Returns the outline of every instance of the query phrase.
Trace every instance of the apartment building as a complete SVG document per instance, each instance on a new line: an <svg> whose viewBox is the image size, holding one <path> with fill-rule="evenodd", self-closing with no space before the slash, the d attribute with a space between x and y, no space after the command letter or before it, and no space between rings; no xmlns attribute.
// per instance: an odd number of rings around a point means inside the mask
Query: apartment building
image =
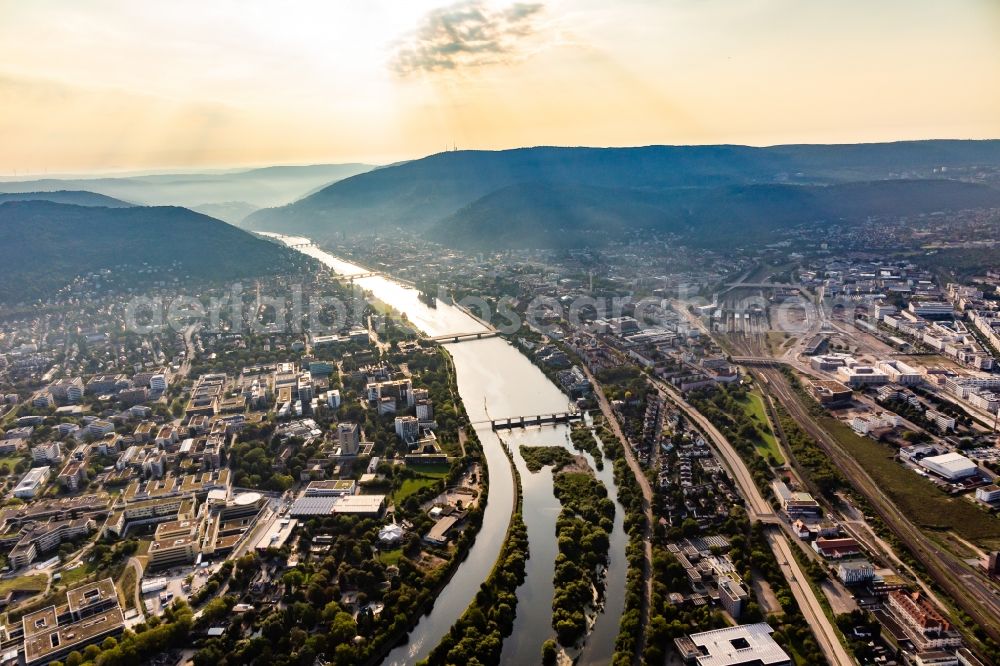
<svg viewBox="0 0 1000 666"><path fill-rule="evenodd" d="M160 373L150 376L148 384L149 389L155 392L162 392L166 390L168 386L168 383L165 375Z"/></svg>
<svg viewBox="0 0 1000 666"><path fill-rule="evenodd" d="M867 414L855 416L852 420L850 425L855 432L862 436L871 434L873 431L885 428L891 428L900 426L902 422L902 418L891 412L881 412L876 414Z"/></svg>
<svg viewBox="0 0 1000 666"><path fill-rule="evenodd" d="M100 374L92 377L85 385L85 393L95 395L112 394L130 386L131 383L124 374Z"/></svg>
<svg viewBox="0 0 1000 666"><path fill-rule="evenodd" d="M947 415L932 409L926 409L924 413L925 418L939 430L942 432L953 431L956 425L956 419Z"/></svg>
<svg viewBox="0 0 1000 666"><path fill-rule="evenodd" d="M984 391L975 391L970 393L968 399L969 403L975 407L994 414L1000 411L1000 394L995 393L983 390Z"/></svg>
<svg viewBox="0 0 1000 666"><path fill-rule="evenodd" d="M80 377L58 379L49 385L48 390L57 401L64 404L72 404L79 403L83 398L85 391L85 385Z"/></svg>
<svg viewBox="0 0 1000 666"><path fill-rule="evenodd" d="M920 371L898 360L880 360L875 364L876 369L884 373L890 382L903 386L913 386L922 383L923 377Z"/></svg>
<svg viewBox="0 0 1000 666"><path fill-rule="evenodd" d="M77 492L85 481L87 477L86 472L87 471L86 464L82 461L76 460L72 460L64 467L57 477L58 483L71 492Z"/></svg>
<svg viewBox="0 0 1000 666"><path fill-rule="evenodd" d="M32 459L33 463L48 464L46 463L56 464L60 463L63 459L62 451L58 442L43 442L31 448Z"/></svg>
<svg viewBox="0 0 1000 666"><path fill-rule="evenodd" d="M58 520L52 519L44 523L29 523L23 527L19 533L17 542L11 550L8 557L11 567L15 569L28 565L35 561L39 556L56 548L62 543L84 536L96 529L96 522L91 518L78 518L76 519Z"/></svg>
<svg viewBox="0 0 1000 666"><path fill-rule="evenodd" d="M369 402L374 404L378 404L385 398L391 398L397 407L410 407L414 406L414 397L413 393L412 380L408 379L380 382L372 382L368 383L366 389Z"/></svg>
<svg viewBox="0 0 1000 666"><path fill-rule="evenodd" d="M411 442L415 441L419 438L420 430L419 418L412 416L396 417L394 422L396 435L405 442Z"/></svg>
<svg viewBox="0 0 1000 666"><path fill-rule="evenodd" d="M86 433L94 437L103 437L114 432L114 424L109 421L98 419L87 424Z"/></svg>
<svg viewBox="0 0 1000 666"><path fill-rule="evenodd" d="M337 425L337 436L342 455L356 455L359 449L360 443L360 428L359 424L342 422Z"/></svg>
<svg viewBox="0 0 1000 666"><path fill-rule="evenodd" d="M895 618L899 620L904 630L919 650L936 649L961 646L962 641L960 634L952 630L951 624L939 613L932 603L918 592L910 593L899 590L891 591L888 597L888 608Z"/></svg>

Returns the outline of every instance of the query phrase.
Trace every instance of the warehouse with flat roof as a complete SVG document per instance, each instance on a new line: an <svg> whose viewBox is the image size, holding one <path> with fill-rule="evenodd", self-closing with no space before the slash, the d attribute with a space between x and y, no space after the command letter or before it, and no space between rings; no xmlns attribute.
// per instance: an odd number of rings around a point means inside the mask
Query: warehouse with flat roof
<svg viewBox="0 0 1000 666"><path fill-rule="evenodd" d="M929 471L949 481L956 481L974 475L979 471L977 465L971 460L960 454L952 452L943 455L927 457L920 460L919 464Z"/></svg>

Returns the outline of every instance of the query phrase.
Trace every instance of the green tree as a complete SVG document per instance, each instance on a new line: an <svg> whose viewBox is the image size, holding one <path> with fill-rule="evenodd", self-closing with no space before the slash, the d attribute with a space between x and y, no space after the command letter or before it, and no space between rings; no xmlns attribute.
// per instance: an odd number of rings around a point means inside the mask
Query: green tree
<svg viewBox="0 0 1000 666"><path fill-rule="evenodd" d="M542 660L543 666L553 666L557 663L558 650L557 643L551 639L547 639L542 646Z"/></svg>

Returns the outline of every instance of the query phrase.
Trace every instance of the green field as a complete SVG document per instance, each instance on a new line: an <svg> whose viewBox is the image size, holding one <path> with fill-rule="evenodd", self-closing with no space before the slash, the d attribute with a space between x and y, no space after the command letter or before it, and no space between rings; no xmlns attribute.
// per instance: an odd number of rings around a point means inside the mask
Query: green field
<svg viewBox="0 0 1000 666"><path fill-rule="evenodd" d="M414 494L427 487L434 485L439 479L422 477L404 479L399 488L394 492L393 497L394 503L399 504L406 500L409 496Z"/></svg>
<svg viewBox="0 0 1000 666"><path fill-rule="evenodd" d="M64 585L71 586L93 573L97 570L95 564L89 561L85 561L82 565L74 568L61 571L62 577L59 583Z"/></svg>
<svg viewBox="0 0 1000 666"><path fill-rule="evenodd" d="M23 460L26 457L22 455L12 455L0 457L0 465L1 467L5 462L11 470L12 474L17 464Z"/></svg>
<svg viewBox="0 0 1000 666"><path fill-rule="evenodd" d="M40 592L46 588L47 578L44 574L33 574L4 580L0 580L0 595L5 595L9 592L14 591L23 591Z"/></svg>
<svg viewBox="0 0 1000 666"><path fill-rule="evenodd" d="M990 550L1000 547L1000 519L980 509L964 499L946 496L936 485L893 460L894 450L868 438L858 436L846 425L831 417L822 417L817 421L834 437L847 452L859 462L901 511L923 527L932 530L952 530L969 541Z"/></svg>
<svg viewBox="0 0 1000 666"><path fill-rule="evenodd" d="M756 390L747 394L747 398L738 402L743 408L746 415L759 425L763 439L753 442L757 453L766 460L774 459L781 466L785 461L781 453L780 448L768 421L762 396Z"/></svg>
<svg viewBox="0 0 1000 666"><path fill-rule="evenodd" d="M120 580L117 582L120 599L123 603L124 608L129 609L135 607L135 592L138 582L135 568L131 566L127 566L124 571Z"/></svg>
<svg viewBox="0 0 1000 666"><path fill-rule="evenodd" d="M384 565L389 566L396 565L403 554L402 547L379 552L379 559Z"/></svg>
<svg viewBox="0 0 1000 666"><path fill-rule="evenodd" d="M432 486L442 479L446 478L450 471L450 465L439 464L435 465L425 465L410 467L419 476L403 479L399 487L393 494L393 499L394 503L399 504L406 500L409 496L420 491L424 488Z"/></svg>

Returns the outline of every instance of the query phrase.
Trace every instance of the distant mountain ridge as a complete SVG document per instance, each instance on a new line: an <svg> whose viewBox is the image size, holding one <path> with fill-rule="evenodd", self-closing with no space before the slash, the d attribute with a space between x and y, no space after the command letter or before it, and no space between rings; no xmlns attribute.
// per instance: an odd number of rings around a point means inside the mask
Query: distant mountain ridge
<svg viewBox="0 0 1000 666"><path fill-rule="evenodd" d="M0 193L0 203L12 201L45 201L84 206L95 206L116 208L121 207L130 207L134 204L101 194L86 191L66 190L56 190L58 191L44 192Z"/></svg>
<svg viewBox="0 0 1000 666"><path fill-rule="evenodd" d="M657 192L579 187L537 183L515 185L487 195L431 227L426 233L431 239L456 248L482 249L484 237L492 248L545 247L559 248L598 245L632 231L676 234L691 244L716 247L742 245L752 241L768 241L776 231L801 224L858 222L869 217L890 217L973 208L1000 208L1000 190L979 184L947 180L889 180L824 185L753 184L705 188L676 188Z"/></svg>
<svg viewBox="0 0 1000 666"><path fill-rule="evenodd" d="M236 280L289 270L303 264L302 255L276 243L255 236L216 219L180 207L91 207L35 200L0 203L0 234L4 240L0 245L0 302L26 302L47 296L71 282L75 277L114 267L129 266L133 272L139 267L152 271L156 280L169 280L174 277L190 277L208 280Z"/></svg>
<svg viewBox="0 0 1000 666"><path fill-rule="evenodd" d="M922 203L918 210L904 201L900 205L914 213L965 206L955 199L960 188L977 205L993 205L994 188L943 184L921 193L918 186L877 184L931 179L947 184L946 173L976 167L1000 167L1000 141L952 141L947 140L851 145L795 145L758 148L743 146L652 146L632 148L524 148L511 150L446 152L378 169L339 181L287 206L256 211L242 222L246 228L306 235L321 241L342 234L359 234L395 229L427 234L443 243L494 247L505 236L517 242L516 227L533 232L521 238L547 242L569 232L588 234L591 242L600 242L602 233L631 228L679 230L696 242L706 240L701 233L725 225L726 210L763 231L811 220L848 219L871 214L886 214L885 199L895 191ZM829 200L838 190L794 189L858 183L852 193L862 197L856 206Z"/></svg>
<svg viewBox="0 0 1000 666"><path fill-rule="evenodd" d="M276 166L234 171L199 173L171 173L99 178L51 178L15 181L0 181L0 192L36 192L58 190L84 190L144 205L175 205L188 207L237 202L253 208L281 205L295 200L318 188L371 169L372 165L351 163L295 166Z"/></svg>

